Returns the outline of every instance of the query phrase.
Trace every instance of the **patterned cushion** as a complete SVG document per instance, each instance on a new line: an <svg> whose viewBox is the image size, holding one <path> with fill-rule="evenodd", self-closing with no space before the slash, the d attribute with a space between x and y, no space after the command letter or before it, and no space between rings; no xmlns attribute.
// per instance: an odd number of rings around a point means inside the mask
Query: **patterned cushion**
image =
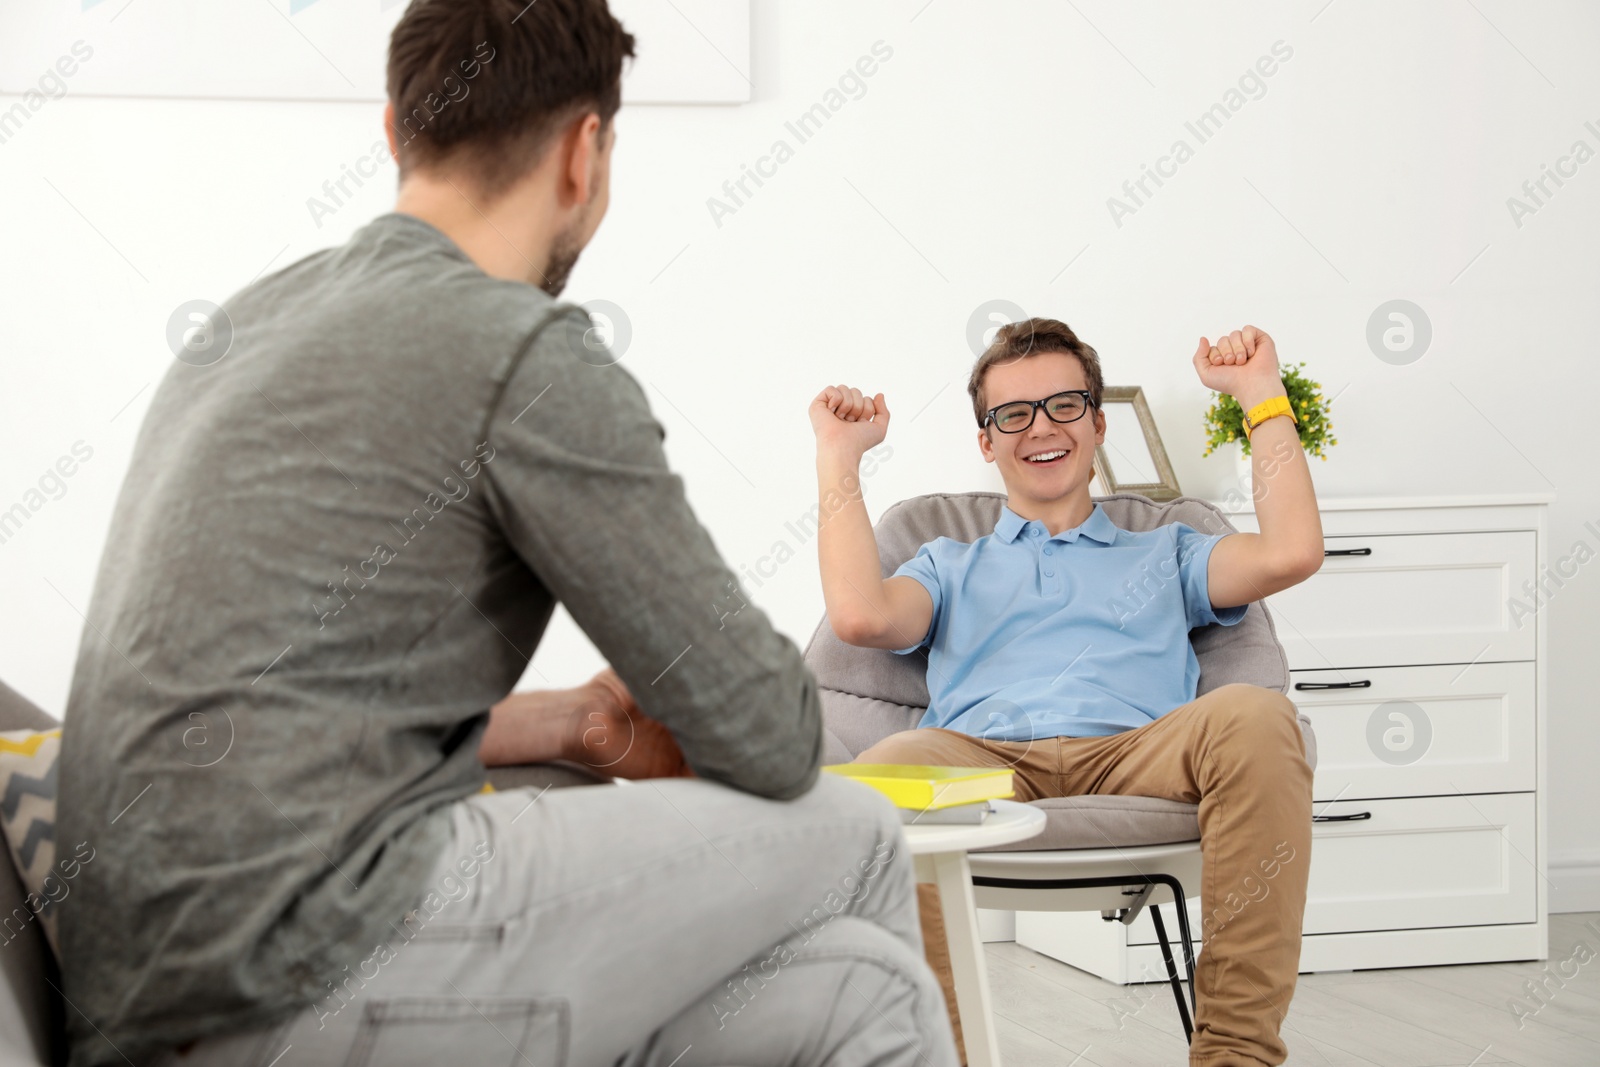
<svg viewBox="0 0 1600 1067"><path fill-rule="evenodd" d="M38 918L52 949L56 949L55 904L67 895L70 878L78 873L79 863L68 857L57 868L55 833L58 765L62 732L59 728L41 732L28 730L0 732L0 824L25 893L25 904ZM33 916L15 913L0 917L4 940L10 941Z"/></svg>

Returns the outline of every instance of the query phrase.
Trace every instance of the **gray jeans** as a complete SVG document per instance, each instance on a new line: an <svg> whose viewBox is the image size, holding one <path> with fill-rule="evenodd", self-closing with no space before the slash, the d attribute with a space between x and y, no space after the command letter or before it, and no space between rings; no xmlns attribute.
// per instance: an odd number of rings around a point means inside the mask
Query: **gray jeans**
<svg viewBox="0 0 1600 1067"><path fill-rule="evenodd" d="M824 774L811 792L791 801L766 800L699 779L670 779L590 788L513 790L474 796L453 805L453 837L427 883L429 895L384 950L350 968L341 991L279 1026L205 1041L158 1060L162 1067L306 1067L468 1064L652 1067L860 1064L953 1067L957 1060L944 998L923 956L912 865L894 808L880 795L859 783Z"/></svg>

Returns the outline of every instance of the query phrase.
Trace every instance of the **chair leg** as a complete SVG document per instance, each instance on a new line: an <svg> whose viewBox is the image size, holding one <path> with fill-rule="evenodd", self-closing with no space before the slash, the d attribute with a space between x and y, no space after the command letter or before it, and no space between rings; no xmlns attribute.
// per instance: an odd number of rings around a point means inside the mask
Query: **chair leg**
<svg viewBox="0 0 1600 1067"><path fill-rule="evenodd" d="M1151 917L1156 930L1169 981L1174 994L1187 1042L1192 1044L1193 1036L1193 1027L1189 1009L1175 963L1159 905L1151 904L1150 909ZM1181 896L1177 907L1183 908ZM1185 946L1187 956L1189 947L1187 942ZM1190 976L1191 988L1193 979L1191 970Z"/></svg>
<svg viewBox="0 0 1600 1067"><path fill-rule="evenodd" d="M1186 1041L1193 1043L1193 1017L1197 1017L1197 1003L1195 989L1195 961L1192 934L1187 912L1186 894L1179 880L1168 874L1152 873L1143 876L1148 882L1168 886L1177 905L1177 916L1189 989L1188 1003L1184 997L1159 906L1149 905L1186 1036ZM1140 884L1122 876L1066 879L1024 879L995 876L972 876L973 887L1035 890L1122 887ZM1124 921L1132 922L1131 916L1125 916Z"/></svg>
<svg viewBox="0 0 1600 1067"><path fill-rule="evenodd" d="M1181 885L1174 878L1172 882L1177 906L1177 917L1189 989L1190 1008L1197 1018L1197 1005L1195 979L1195 959L1192 933L1189 921L1186 899Z"/></svg>
<svg viewBox="0 0 1600 1067"><path fill-rule="evenodd" d="M1152 880L1167 886L1171 891L1175 902L1185 902L1177 908L1178 928L1183 950L1183 956L1189 989L1189 1001L1191 1012L1197 1018L1197 1005L1195 979L1195 958L1192 933L1188 914L1186 892L1178 879L1169 875L1157 874L1152 876Z"/></svg>

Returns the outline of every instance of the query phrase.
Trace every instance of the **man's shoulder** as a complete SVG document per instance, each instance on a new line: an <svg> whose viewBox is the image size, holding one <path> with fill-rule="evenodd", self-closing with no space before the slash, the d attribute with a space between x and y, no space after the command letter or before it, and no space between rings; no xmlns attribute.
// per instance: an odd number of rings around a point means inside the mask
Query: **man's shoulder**
<svg viewBox="0 0 1600 1067"><path fill-rule="evenodd" d="M393 213L374 220L340 245L321 249L249 283L227 299L227 311L288 326L305 319L326 320L328 326L349 324L382 334L384 325L421 340L439 332L455 336L465 351L470 342L496 336L525 339L538 325L564 312L583 315L578 305L560 303L535 285L487 275L438 232L418 221Z"/></svg>
<svg viewBox="0 0 1600 1067"><path fill-rule="evenodd" d="M437 302L429 317L437 329L450 330L460 338L464 349L475 341L497 350L509 348L516 357L535 347L559 349L563 353L581 347L593 324L586 311L576 303L558 300L531 284L483 275L474 268L471 272L448 272L438 277L435 291L421 298Z"/></svg>

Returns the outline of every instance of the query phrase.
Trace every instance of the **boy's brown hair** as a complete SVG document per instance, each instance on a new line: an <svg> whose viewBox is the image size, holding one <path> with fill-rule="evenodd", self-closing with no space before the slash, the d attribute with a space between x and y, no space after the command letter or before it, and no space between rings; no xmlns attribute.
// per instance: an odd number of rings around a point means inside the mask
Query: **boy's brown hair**
<svg viewBox="0 0 1600 1067"><path fill-rule="evenodd" d="M1075 357L1082 367L1093 407L1100 409L1104 388L1103 377L1096 349L1081 341L1067 324L1055 319L1036 317L1007 324L998 330L991 345L980 356L972 371L967 388L974 407L975 417L981 429L988 407L983 391L983 384L988 371L995 366L1042 353L1062 353Z"/></svg>
<svg viewBox="0 0 1600 1067"><path fill-rule="evenodd" d="M538 164L552 135L568 121L590 110L599 114L602 138L621 103L620 80L625 59L634 56L634 39L611 14L603 0L412 0L391 34L386 88L393 107L400 176L448 159L466 164L478 194L492 200Z"/></svg>

